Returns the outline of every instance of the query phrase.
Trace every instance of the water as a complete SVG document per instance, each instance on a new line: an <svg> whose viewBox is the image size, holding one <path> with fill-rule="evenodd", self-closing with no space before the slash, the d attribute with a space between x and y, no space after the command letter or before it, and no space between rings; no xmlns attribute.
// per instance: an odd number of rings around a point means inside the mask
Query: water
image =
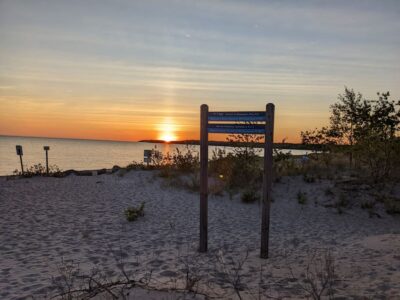
<svg viewBox="0 0 400 300"><path fill-rule="evenodd" d="M42 146L50 146L49 155L49 165L56 165L63 170L73 169L78 170L91 170L114 167L114 165L125 166L133 161L142 162L144 150L156 148L163 153L172 152L177 148L184 151L187 147L182 145L145 143L137 142L127 142L105 141L65 139L22 137L10 137L0 136L0 175L11 175L15 169L20 169L20 163L19 156L16 155L15 145L22 145L23 149L23 158L24 168L31 166L38 163L45 165L45 152ZM292 154L304 154L306 151L296 150L292 150ZM193 150L198 151L199 146L190 146ZM211 151L216 148L209 146L210 156ZM228 152L230 147L226 147Z"/></svg>

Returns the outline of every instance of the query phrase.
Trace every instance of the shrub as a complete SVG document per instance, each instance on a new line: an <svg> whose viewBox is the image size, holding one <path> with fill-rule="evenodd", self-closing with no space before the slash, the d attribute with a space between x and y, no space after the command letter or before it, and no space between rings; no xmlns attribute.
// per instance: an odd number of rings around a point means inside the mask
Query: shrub
<svg viewBox="0 0 400 300"><path fill-rule="evenodd" d="M142 170L146 169L146 167L143 163L139 163L135 161L133 161L133 162L127 165L126 168L127 171L134 170Z"/></svg>
<svg viewBox="0 0 400 300"><path fill-rule="evenodd" d="M143 216L144 216L144 207L145 203L143 202L142 202L139 207L128 207L124 212L126 219L130 222L135 221L138 217Z"/></svg>
<svg viewBox="0 0 400 300"><path fill-rule="evenodd" d="M324 193L325 193L326 196L333 196L334 194L333 190L331 190L333 189L329 187L327 188L326 188Z"/></svg>
<svg viewBox="0 0 400 300"><path fill-rule="evenodd" d="M364 209L372 209L374 207L375 203L374 201L365 201L367 202L363 202L361 205L361 208Z"/></svg>
<svg viewBox="0 0 400 300"><path fill-rule="evenodd" d="M17 170L13 171L14 175L26 177L41 176L62 177L62 170L56 165L50 165L49 167L49 171L48 175L46 171L47 171L45 166L44 166L40 163L31 166L23 173Z"/></svg>
<svg viewBox="0 0 400 300"><path fill-rule="evenodd" d="M384 195L380 195L377 200L383 203L386 211L389 214L400 214L400 199L392 196Z"/></svg>
<svg viewBox="0 0 400 300"><path fill-rule="evenodd" d="M262 158L250 151L242 153L240 152L226 154L226 151L217 149L219 150L214 151L210 164L210 174L225 182L226 188L230 190L239 189L247 189L251 186L254 187L261 186L262 180Z"/></svg>
<svg viewBox="0 0 400 300"><path fill-rule="evenodd" d="M305 192L303 192L299 191L297 194L297 199L299 204L303 205L307 203L307 196Z"/></svg>
<svg viewBox="0 0 400 300"><path fill-rule="evenodd" d="M185 187L191 191L194 192L196 192L200 190L200 180L199 173L195 172L189 176L185 182Z"/></svg>
<svg viewBox="0 0 400 300"><path fill-rule="evenodd" d="M349 201L347 197L343 194L340 194L339 199L335 202L334 206L337 210L338 213L341 214L343 213L343 208L347 207L349 205Z"/></svg>
<svg viewBox="0 0 400 300"><path fill-rule="evenodd" d="M309 174L304 174L303 177L304 182L309 183L314 183L316 180L314 176Z"/></svg>
<svg viewBox="0 0 400 300"><path fill-rule="evenodd" d="M180 148L176 148L175 151L172 156L172 164L175 169L182 172L193 172L199 169L199 154L188 146L186 146L186 150L183 154L179 149Z"/></svg>
<svg viewBox="0 0 400 300"><path fill-rule="evenodd" d="M260 196L258 192L254 189L249 189L247 190L246 190L242 193L241 198L242 202L247 203L253 203L260 200Z"/></svg>

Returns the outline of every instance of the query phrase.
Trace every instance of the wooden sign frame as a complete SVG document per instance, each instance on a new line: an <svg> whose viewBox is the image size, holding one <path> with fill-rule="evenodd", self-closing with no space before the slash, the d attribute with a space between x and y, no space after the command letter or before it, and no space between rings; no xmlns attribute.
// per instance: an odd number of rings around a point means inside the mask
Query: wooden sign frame
<svg viewBox="0 0 400 300"><path fill-rule="evenodd" d="M275 106L271 103L266 104L266 111L246 112L210 112L207 104L202 104L200 110L200 235L199 252L207 252L208 246L208 133L221 133L230 134L234 133L245 134L265 134L264 151L263 196L262 201L261 241L260 250L260 258L268 258L269 241L270 209L272 186L273 143L274 123L274 118ZM226 121L229 122L265 122L265 124L256 124L208 123Z"/></svg>

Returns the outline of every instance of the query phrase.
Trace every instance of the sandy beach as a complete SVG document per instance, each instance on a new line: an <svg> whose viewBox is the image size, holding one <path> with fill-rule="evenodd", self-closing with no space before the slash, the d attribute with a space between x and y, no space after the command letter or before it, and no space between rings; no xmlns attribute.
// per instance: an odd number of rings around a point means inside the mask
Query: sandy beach
<svg viewBox="0 0 400 300"><path fill-rule="evenodd" d="M260 207L257 203L244 205L237 194L231 200L228 195L209 197L209 250L207 254L198 254L199 194L171 187L153 171L132 171L123 175L77 176L73 175L63 178L50 178L40 177L7 180L2 176L0 183L0 299L52 298L60 291L53 284L60 275L59 269L63 262L78 264L81 272L91 273L96 268L111 278L119 277L121 266L135 278L144 278L150 274L149 287L157 289L184 289L189 269L190 275L199 279L196 283L196 291L211 298L236 299L237 295L232 287L232 277L239 273L241 296L245 299L258 299L261 287L264 296L291 299L301 299L307 296L301 286L304 273L313 253L330 250L335 262L336 281L334 291L337 299L400 299L400 216L379 213L380 217L370 217L366 211L356 207L345 210L341 215L334 209L323 205L327 200L326 189L334 184L325 180L310 184L304 182L301 177L284 177L281 182L274 184L270 236L270 258L266 260L259 259L260 229ZM123 213L127 207L138 205L145 201L145 215L134 222L127 222ZM304 206L298 203L296 195L300 189L307 193L309 200ZM169 294L160 293L156 299L169 299Z"/></svg>

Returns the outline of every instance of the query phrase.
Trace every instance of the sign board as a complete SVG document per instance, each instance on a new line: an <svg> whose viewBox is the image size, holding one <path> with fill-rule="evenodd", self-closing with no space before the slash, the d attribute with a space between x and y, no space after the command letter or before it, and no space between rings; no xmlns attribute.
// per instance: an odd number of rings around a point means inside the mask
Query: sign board
<svg viewBox="0 0 400 300"><path fill-rule="evenodd" d="M16 154L22 156L23 154L23 150L21 145L16 145Z"/></svg>
<svg viewBox="0 0 400 300"><path fill-rule="evenodd" d="M50 147L49 146L45 146L43 147L45 151L51 150L50 149Z"/></svg>
<svg viewBox="0 0 400 300"><path fill-rule="evenodd" d="M265 124L253 124L255 125L249 124L209 124L208 127L208 131L209 133L213 133L240 134L265 134Z"/></svg>
<svg viewBox="0 0 400 300"><path fill-rule="evenodd" d="M150 163L151 161L152 154L152 150L144 150L144 162L146 163Z"/></svg>
<svg viewBox="0 0 400 300"><path fill-rule="evenodd" d="M147 158L145 157L150 158L152 155L152 150L144 150L144 157Z"/></svg>
<svg viewBox="0 0 400 300"><path fill-rule="evenodd" d="M266 112L264 111L259 111L255 112L209 112L208 117L208 121L235 121L254 122L264 122L266 119Z"/></svg>
<svg viewBox="0 0 400 300"><path fill-rule="evenodd" d="M251 112L208 112L208 105L204 104L201 107L200 114L200 233L199 252L206 252L208 247L208 133L221 133L230 134L234 133L241 134L265 134L264 145L264 167L262 209L261 234L260 258L268 258L269 240L270 208L272 185L272 166L274 118L274 114L275 108L273 103L268 103L265 111ZM248 122L249 124L237 124L217 123L226 121L233 122ZM251 124L253 122L265 122L262 124ZM210 121L216 123L209 123Z"/></svg>

